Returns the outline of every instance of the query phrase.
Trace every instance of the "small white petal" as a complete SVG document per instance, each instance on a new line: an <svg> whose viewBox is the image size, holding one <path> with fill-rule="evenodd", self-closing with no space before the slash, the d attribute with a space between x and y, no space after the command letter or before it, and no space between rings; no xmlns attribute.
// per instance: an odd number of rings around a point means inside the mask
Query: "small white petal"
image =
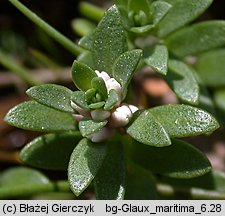
<svg viewBox="0 0 225 216"><path fill-rule="evenodd" d="M108 93L109 93L110 90L113 89L116 91L120 98L122 94L122 89L120 84L113 78L111 78L105 82Z"/></svg>
<svg viewBox="0 0 225 216"><path fill-rule="evenodd" d="M133 105L128 105L128 106L133 114L134 113L138 110L138 109L139 108Z"/></svg>
<svg viewBox="0 0 225 216"><path fill-rule="evenodd" d="M99 77L101 77L105 82L110 79L110 77L106 72L102 71Z"/></svg>
<svg viewBox="0 0 225 216"><path fill-rule="evenodd" d="M114 127L120 127L124 126L128 124L132 116L133 115L131 110L128 105L124 105L126 104L123 105L119 107L112 113L111 118L110 125L112 125Z"/></svg>
<svg viewBox="0 0 225 216"><path fill-rule="evenodd" d="M95 70L96 75L99 77L100 76L100 72L97 70Z"/></svg>
<svg viewBox="0 0 225 216"><path fill-rule="evenodd" d="M105 140L106 140L114 135L115 131L111 128L103 127L105 128L103 128L99 131L91 135L91 137L90 137L92 142L101 142Z"/></svg>
<svg viewBox="0 0 225 216"><path fill-rule="evenodd" d="M92 112L91 110L91 115L92 119L97 121L101 121L105 120L110 117L111 113L109 111L99 110L93 110Z"/></svg>
<svg viewBox="0 0 225 216"><path fill-rule="evenodd" d="M97 75L97 76L102 78L105 82L110 79L110 76L104 71L101 72L101 73L97 70L95 70L95 72Z"/></svg>

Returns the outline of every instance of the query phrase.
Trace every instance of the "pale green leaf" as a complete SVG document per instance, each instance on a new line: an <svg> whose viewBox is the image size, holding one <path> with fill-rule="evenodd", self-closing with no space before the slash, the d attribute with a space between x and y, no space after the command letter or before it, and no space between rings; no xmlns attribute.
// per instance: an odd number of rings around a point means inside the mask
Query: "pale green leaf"
<svg viewBox="0 0 225 216"><path fill-rule="evenodd" d="M105 104L105 103L106 102L103 101L99 102L93 103L88 106L90 109L98 109L102 108Z"/></svg>
<svg viewBox="0 0 225 216"><path fill-rule="evenodd" d="M162 147L170 145L171 143L169 136L166 131L156 118L151 114L149 110L145 110L147 111L143 111L139 116L137 112L136 114L137 116L133 117L133 119L127 128L127 133L136 140L147 145L158 147Z"/></svg>
<svg viewBox="0 0 225 216"><path fill-rule="evenodd" d="M32 166L37 167L44 169L62 170L66 170L68 166L70 156L73 150L79 141L82 137L79 132L66 132L64 133L48 134L37 138L32 141L25 146L20 153L20 159L25 163Z"/></svg>
<svg viewBox="0 0 225 216"><path fill-rule="evenodd" d="M119 56L116 60L113 66L113 77L122 85L123 91L127 91L126 90L130 82L134 72L141 58L142 54L142 50L138 49L134 50L128 51Z"/></svg>
<svg viewBox="0 0 225 216"><path fill-rule="evenodd" d="M166 40L166 42L167 46L172 53L176 56L180 58L184 57L188 55L192 55L200 53L214 48L221 47L225 45L225 21L220 20L222 21L207 21L192 25L192 26L177 31L169 36Z"/></svg>
<svg viewBox="0 0 225 216"><path fill-rule="evenodd" d="M34 101L28 101L18 105L10 110L5 117L5 121L9 124L16 127L33 131L48 132L64 131L71 130L76 130L77 128L77 124L71 114L59 111L38 103Z"/></svg>
<svg viewBox="0 0 225 216"><path fill-rule="evenodd" d="M148 32L154 28L154 25L152 24L148 24L150 25L146 25L138 27L134 27L130 28L130 31L138 34L142 34Z"/></svg>
<svg viewBox="0 0 225 216"><path fill-rule="evenodd" d="M161 124L171 137L184 137L193 136L201 134L207 134L212 132L219 128L219 124L213 116L207 112L198 108L187 105L179 105L173 104L175 105L165 105L156 107L149 110L149 111Z"/></svg>
<svg viewBox="0 0 225 216"><path fill-rule="evenodd" d="M119 100L119 97L117 93L114 89L111 89L109 92L108 98L104 106L104 109L107 110L111 110L116 104Z"/></svg>
<svg viewBox="0 0 225 216"><path fill-rule="evenodd" d="M213 0L163 0L166 2L172 5L172 7L164 18L159 24L158 29L158 36L160 37L164 37L174 31L195 19L209 7Z"/></svg>
<svg viewBox="0 0 225 216"><path fill-rule="evenodd" d="M139 11L143 11L147 14L148 14L150 5L152 1L153 0L148 1L150 0L128 0L128 7L129 11L134 11L135 13L139 13Z"/></svg>
<svg viewBox="0 0 225 216"><path fill-rule="evenodd" d="M97 27L95 35L94 45L93 48L93 57L96 67L99 71L104 71L111 75L112 73L111 69L113 64L117 57L125 51L127 46L126 42L126 38L124 28L123 28L120 14L116 6L114 5L109 9L107 10L104 16Z"/></svg>
<svg viewBox="0 0 225 216"><path fill-rule="evenodd" d="M169 69L166 77L165 78L170 87L171 87L179 99L187 103L195 105L198 104L199 96L199 85L195 76L195 74L194 69L184 63L180 61L174 60L169 60Z"/></svg>
<svg viewBox="0 0 225 216"><path fill-rule="evenodd" d="M88 111L89 108L86 100L85 93L86 92L80 91L76 91L72 93L71 98L71 99L75 104L84 109L87 109Z"/></svg>
<svg viewBox="0 0 225 216"><path fill-rule="evenodd" d="M97 132L104 127L107 123L106 119L105 121L96 121L89 119L82 119L79 123L79 129L83 137L86 137L96 132Z"/></svg>
<svg viewBox="0 0 225 216"><path fill-rule="evenodd" d="M75 84L78 89L86 91L87 90L90 88L91 88L91 80L95 77L97 77L97 75L94 71L93 69L92 69L88 66L83 63L79 62L75 60L72 66L72 77Z"/></svg>
<svg viewBox="0 0 225 216"><path fill-rule="evenodd" d="M86 52L81 53L77 58L78 61L83 63L92 68L96 68L95 67L93 60L93 53L89 51L84 51Z"/></svg>
<svg viewBox="0 0 225 216"><path fill-rule="evenodd" d="M213 87L225 86L225 62L224 64L225 56L225 49L220 49L216 50L210 51L199 56L196 66L196 69L198 74L205 85Z"/></svg>
<svg viewBox="0 0 225 216"><path fill-rule="evenodd" d="M150 10L151 16L152 14L153 21L153 25L156 26L164 17L169 11L171 9L172 5L164 1L154 1L151 5Z"/></svg>
<svg viewBox="0 0 225 216"><path fill-rule="evenodd" d="M63 86L52 84L44 84L42 85L36 86L29 88L26 92L28 95L38 102L42 104L65 112L69 112L73 113L74 112L70 104L70 99L72 92L71 90Z"/></svg>
<svg viewBox="0 0 225 216"><path fill-rule="evenodd" d="M31 168L23 167L14 167L9 169L8 169L3 172L2 173L0 177L0 185L4 187L17 187L26 185L39 184L47 184L50 182L49 179L40 172L37 170Z"/></svg>
<svg viewBox="0 0 225 216"><path fill-rule="evenodd" d="M88 139L84 138L85 139L82 139L74 150L70 158L69 166L68 167L68 175L70 186L75 195L78 196L88 187L94 178L97 174L105 158L107 151L107 145L106 145L102 143L91 143Z"/></svg>
<svg viewBox="0 0 225 216"><path fill-rule="evenodd" d="M151 67L154 71L163 75L165 75L167 74L168 60L168 51L166 46L164 45L156 45L154 51L152 55L145 59L146 64Z"/></svg>
<svg viewBox="0 0 225 216"><path fill-rule="evenodd" d="M105 99L107 99L108 95L106 85L105 86L105 81L100 77L96 77L92 79L91 83L92 87L98 91L103 97Z"/></svg>

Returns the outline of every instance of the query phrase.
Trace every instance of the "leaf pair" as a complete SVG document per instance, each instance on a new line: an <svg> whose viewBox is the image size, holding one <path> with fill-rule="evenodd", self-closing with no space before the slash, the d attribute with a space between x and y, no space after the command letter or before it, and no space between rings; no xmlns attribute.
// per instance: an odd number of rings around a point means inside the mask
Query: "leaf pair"
<svg viewBox="0 0 225 216"><path fill-rule="evenodd" d="M156 45L156 46L152 55L145 59L146 64L151 67L154 71L162 75L164 75L164 78L168 84L180 100L185 102L189 104L196 105L199 103L199 95L200 93L198 81L196 75L196 73L193 68L186 64L181 61L169 59L167 47L164 45Z"/></svg>
<svg viewBox="0 0 225 216"><path fill-rule="evenodd" d="M136 116L127 128L127 133L129 134L136 140L147 145L158 147L162 147L166 146L171 145L170 137L184 137L197 135L202 134L207 134L216 130L219 126L216 120L208 113L200 109L191 106L185 105L165 105L157 107L142 112L140 113L136 112Z"/></svg>

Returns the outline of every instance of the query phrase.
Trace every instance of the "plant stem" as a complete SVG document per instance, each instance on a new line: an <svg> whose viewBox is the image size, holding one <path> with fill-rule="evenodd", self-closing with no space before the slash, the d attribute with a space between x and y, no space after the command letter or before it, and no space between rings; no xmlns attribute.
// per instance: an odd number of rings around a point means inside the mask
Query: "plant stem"
<svg viewBox="0 0 225 216"><path fill-rule="evenodd" d="M28 70L21 66L11 57L6 54L0 50L0 63L9 70L17 75L24 81L31 86L40 84L40 82L36 81L29 72Z"/></svg>
<svg viewBox="0 0 225 216"><path fill-rule="evenodd" d="M215 191L207 190L199 188L186 188L176 187L166 184L157 184L157 189L160 195L161 195L166 198L172 198L176 195L180 195L185 198L190 199L203 199L220 200L224 200L225 198L225 193L223 193Z"/></svg>
<svg viewBox="0 0 225 216"><path fill-rule="evenodd" d="M90 3L86 2L81 2L79 5L79 7L80 13L86 17L87 17L93 20L98 22L103 17L105 10L100 7L98 7Z"/></svg>
<svg viewBox="0 0 225 216"><path fill-rule="evenodd" d="M33 22L59 43L69 51L75 55L76 56L82 53L83 49L78 46L73 42L66 37L44 21L34 13L21 3L17 0L9 0L12 4L26 16Z"/></svg>
<svg viewBox="0 0 225 216"><path fill-rule="evenodd" d="M56 181L58 182L43 184L30 184L21 186L9 187L1 187L0 190L0 199L10 199L14 198L23 197L40 194L40 193L55 192L70 192L68 181Z"/></svg>

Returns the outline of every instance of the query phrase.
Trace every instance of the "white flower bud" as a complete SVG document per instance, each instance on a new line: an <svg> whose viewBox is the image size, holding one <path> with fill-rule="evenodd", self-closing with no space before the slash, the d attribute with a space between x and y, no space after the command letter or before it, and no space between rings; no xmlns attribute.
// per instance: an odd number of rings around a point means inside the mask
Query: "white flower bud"
<svg viewBox="0 0 225 216"><path fill-rule="evenodd" d="M134 113L138 110L138 109L139 108L133 105L128 105L128 106L133 114Z"/></svg>
<svg viewBox="0 0 225 216"><path fill-rule="evenodd" d="M109 78L111 79L107 80L105 84L106 84L107 89L108 93L111 89L113 89L119 94L117 95L121 95L121 85L113 78Z"/></svg>
<svg viewBox="0 0 225 216"><path fill-rule="evenodd" d="M105 120L110 117L111 113L109 111L99 110L93 110L92 112L91 110L91 115L92 119L97 121L101 121Z"/></svg>
<svg viewBox="0 0 225 216"><path fill-rule="evenodd" d="M108 139L109 138L113 136L115 132L112 128L105 127L103 128L99 131L93 134L88 138L90 138L92 142L101 142Z"/></svg>
<svg viewBox="0 0 225 216"><path fill-rule="evenodd" d="M97 76L102 78L105 82L110 79L110 77L106 72L102 71L101 73L97 70L95 70L95 72L97 75Z"/></svg>
<svg viewBox="0 0 225 216"><path fill-rule="evenodd" d="M131 110L128 105L125 104L119 107L111 114L111 118L110 125L112 125L114 127L122 127L128 124L133 115Z"/></svg>

